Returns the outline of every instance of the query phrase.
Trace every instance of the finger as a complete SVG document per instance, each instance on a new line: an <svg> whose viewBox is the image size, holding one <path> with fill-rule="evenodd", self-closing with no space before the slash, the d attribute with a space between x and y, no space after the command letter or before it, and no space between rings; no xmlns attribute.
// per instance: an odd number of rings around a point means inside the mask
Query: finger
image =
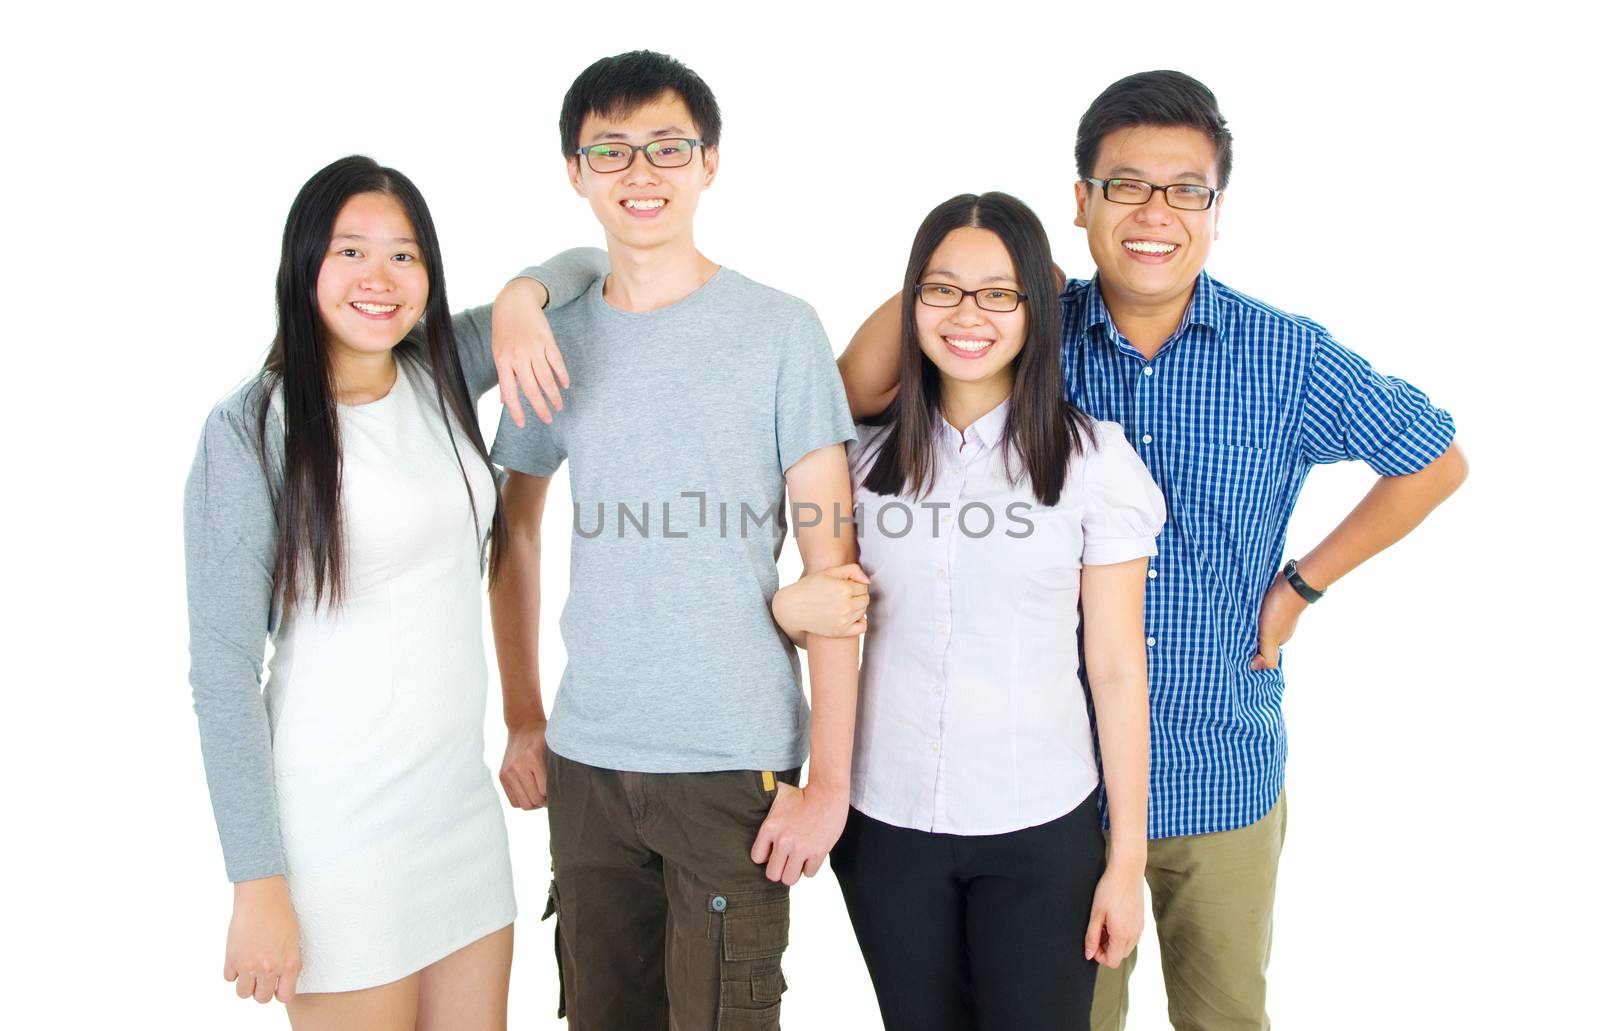
<svg viewBox="0 0 1600 1031"><path fill-rule="evenodd" d="M536 363L530 363L537 382L554 410L558 411L562 410L562 399L552 371L546 363Z"/></svg>
<svg viewBox="0 0 1600 1031"><path fill-rule="evenodd" d="M535 764L529 772L529 778L532 784L533 794L532 800L536 807L545 805L549 796L546 784L545 770L542 766Z"/></svg>
<svg viewBox="0 0 1600 1031"><path fill-rule="evenodd" d="M768 880L775 883L783 880L785 867L789 858L789 852L775 845L769 858L766 869L766 876Z"/></svg>
<svg viewBox="0 0 1600 1031"><path fill-rule="evenodd" d="M547 425L553 421L538 383L538 380L530 363L525 363L515 368L519 386L527 401L528 406L532 408L536 416Z"/></svg>
<svg viewBox="0 0 1600 1031"><path fill-rule="evenodd" d="M1105 911L1096 908L1092 913L1085 937L1085 959L1094 959L1101 946L1105 921Z"/></svg>
<svg viewBox="0 0 1600 1031"><path fill-rule="evenodd" d="M298 973L298 966L291 966L289 972L279 978L277 988L276 997L280 1002L288 1004L295 996Z"/></svg>
<svg viewBox="0 0 1600 1031"><path fill-rule="evenodd" d="M870 578L863 568L856 563L851 563L842 567L846 572L848 578L863 584L870 584Z"/></svg>
<svg viewBox="0 0 1600 1031"><path fill-rule="evenodd" d="M803 866L800 855L792 852L787 859L780 879L786 886L791 887L795 885L801 877Z"/></svg>
<svg viewBox="0 0 1600 1031"><path fill-rule="evenodd" d="M825 860L826 856L820 854L807 858L802 867L802 872L805 877L815 877L819 872Z"/></svg>
<svg viewBox="0 0 1600 1031"><path fill-rule="evenodd" d="M759 865L767 862L772 852L772 838L764 822L752 847L750 855L752 862Z"/></svg>
<svg viewBox="0 0 1600 1031"><path fill-rule="evenodd" d="M224 980L231 983L235 981L240 974L234 965L231 956L225 957L225 961L223 973Z"/></svg>
<svg viewBox="0 0 1600 1031"><path fill-rule="evenodd" d="M552 338L545 346L545 355L550 366L563 389L570 389L571 382L563 357L558 346Z"/></svg>
<svg viewBox="0 0 1600 1031"><path fill-rule="evenodd" d="M867 628L867 621L865 615L858 621L847 628L844 636L859 636L865 633Z"/></svg>
<svg viewBox="0 0 1600 1031"><path fill-rule="evenodd" d="M241 999L249 998L254 994L256 986L256 978L252 973L241 972L235 984L236 994Z"/></svg>
<svg viewBox="0 0 1600 1031"><path fill-rule="evenodd" d="M525 810L530 808L526 794L513 768L502 770L500 778L508 800L514 807Z"/></svg>
<svg viewBox="0 0 1600 1031"><path fill-rule="evenodd" d="M270 1002L276 993L278 978L270 974L263 974L256 979L256 985L253 997L258 1003L263 1004Z"/></svg>
<svg viewBox="0 0 1600 1031"><path fill-rule="evenodd" d="M514 424L520 428L525 425L525 416L518 393L516 378L510 364L497 361L496 366L499 383L499 393L501 402L510 414Z"/></svg>

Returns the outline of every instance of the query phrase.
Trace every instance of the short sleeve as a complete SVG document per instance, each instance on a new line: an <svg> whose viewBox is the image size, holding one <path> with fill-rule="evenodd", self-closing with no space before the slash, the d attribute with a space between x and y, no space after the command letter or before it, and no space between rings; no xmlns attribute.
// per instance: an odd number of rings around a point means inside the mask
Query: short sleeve
<svg viewBox="0 0 1600 1031"><path fill-rule="evenodd" d="M564 251L548 259L542 264L523 269L515 278L531 278L545 286L548 297L547 309L552 310L562 307L579 299L591 288L596 280L604 279L609 273L609 257L606 251L592 247L580 247Z"/></svg>
<svg viewBox="0 0 1600 1031"><path fill-rule="evenodd" d="M249 406L227 402L215 409L206 422L185 487L184 522L191 684L209 790L229 880L234 882L281 874L285 869L278 819L270 728L261 690L263 659L272 616L272 581L276 550L276 524L270 485L256 445L257 431ZM269 433L269 441L281 451L281 433Z"/></svg>
<svg viewBox="0 0 1600 1031"><path fill-rule="evenodd" d="M1084 478L1087 497L1083 518L1084 550L1082 560L1085 565L1109 565L1157 554L1156 537L1166 520L1164 496L1116 422L1104 421L1095 423L1092 446L1084 454Z"/></svg>
<svg viewBox="0 0 1600 1031"><path fill-rule="evenodd" d="M779 358L775 405L775 426L780 468L785 472L807 454L822 447L855 440L854 426L834 356L821 323L813 309L804 305L803 311L792 319Z"/></svg>
<svg viewBox="0 0 1600 1031"><path fill-rule="evenodd" d="M1302 420L1300 449L1304 459L1315 464L1360 459L1381 475L1392 476L1416 473L1442 454L1454 438L1454 422L1449 413L1433 405L1426 394L1402 379L1378 374L1366 360L1324 335L1316 341Z"/></svg>
<svg viewBox="0 0 1600 1031"><path fill-rule="evenodd" d="M524 402L524 426L518 427L512 420L508 409L502 411L490 455L492 461L510 470L534 476L551 476L558 470L565 456L558 440L556 426L543 423ZM557 412L554 417L559 421L563 413Z"/></svg>

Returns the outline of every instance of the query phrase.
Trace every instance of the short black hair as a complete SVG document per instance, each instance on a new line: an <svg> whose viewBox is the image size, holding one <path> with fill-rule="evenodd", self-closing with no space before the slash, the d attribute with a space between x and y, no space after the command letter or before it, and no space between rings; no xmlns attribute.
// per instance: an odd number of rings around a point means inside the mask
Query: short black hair
<svg viewBox="0 0 1600 1031"><path fill-rule="evenodd" d="M602 117L624 117L668 92L676 93L688 108L700 140L708 147L718 145L722 118L713 92L695 72L670 56L652 51L638 50L600 59L584 70L573 83L564 98L559 121L562 152L565 157L572 157L579 146L579 134L584 118L592 113Z"/></svg>
<svg viewBox="0 0 1600 1031"><path fill-rule="evenodd" d="M1111 132L1138 125L1194 127L1211 139L1215 147L1220 189L1226 189L1230 178L1232 161L1231 148L1232 137L1211 90L1192 76L1173 70L1156 70L1130 75L1112 84L1093 101L1080 120L1075 149L1077 171L1080 179L1092 175L1102 140Z"/></svg>

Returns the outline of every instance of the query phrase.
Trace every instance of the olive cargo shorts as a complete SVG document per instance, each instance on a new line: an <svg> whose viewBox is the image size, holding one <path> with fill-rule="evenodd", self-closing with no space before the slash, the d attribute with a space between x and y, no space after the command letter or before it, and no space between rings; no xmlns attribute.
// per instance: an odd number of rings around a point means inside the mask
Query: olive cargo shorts
<svg viewBox="0 0 1600 1031"><path fill-rule="evenodd" d="M549 753L547 786L553 880L545 916L557 915L556 950L562 985L562 1008L572 1031L766 1031L779 1028L780 999L786 986L780 964L790 928L788 887L765 879L765 868L751 861L750 850L781 781L795 784L799 770L661 774L614 771L589 766Z"/></svg>

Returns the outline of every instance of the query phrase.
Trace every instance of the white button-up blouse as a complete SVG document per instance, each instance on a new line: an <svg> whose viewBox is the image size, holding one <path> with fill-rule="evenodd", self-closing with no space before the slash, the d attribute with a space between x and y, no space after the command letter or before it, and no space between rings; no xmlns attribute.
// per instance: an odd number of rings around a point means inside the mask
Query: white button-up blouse
<svg viewBox="0 0 1600 1031"><path fill-rule="evenodd" d="M1059 504L1045 509L1034 496L1025 470L1012 455L1017 482L1011 483L999 444L1009 400L960 433L942 419L936 428L935 484L927 497L878 495L863 487L887 427L860 426L849 450L862 566L871 580L852 782L852 806L875 819L905 828L969 835L1002 833L1038 825L1069 813L1096 789L1099 780L1083 687L1079 682L1078 610L1081 567L1152 556L1166 512L1161 492L1115 422L1098 422L1084 452L1072 458Z"/></svg>

